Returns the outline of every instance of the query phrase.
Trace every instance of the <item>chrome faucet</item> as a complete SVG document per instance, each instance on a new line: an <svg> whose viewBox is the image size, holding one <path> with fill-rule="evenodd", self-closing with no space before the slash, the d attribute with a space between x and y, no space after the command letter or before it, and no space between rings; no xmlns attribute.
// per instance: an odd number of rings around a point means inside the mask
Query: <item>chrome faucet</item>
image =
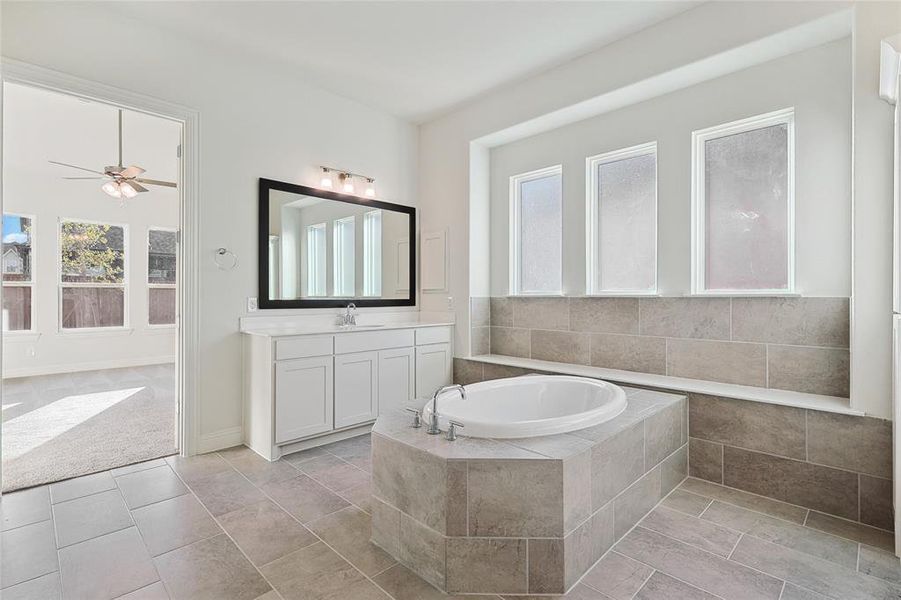
<svg viewBox="0 0 901 600"><path fill-rule="evenodd" d="M355 313L356 307L354 303L349 303L343 316L342 323L345 326L356 326L356 315Z"/></svg>
<svg viewBox="0 0 901 600"><path fill-rule="evenodd" d="M466 400L466 395L465 386L458 384L453 384L439 388L434 394L432 398L432 405L427 432L429 434L435 435L440 433L437 409L437 397L446 390L455 389L459 391L463 400Z"/></svg>

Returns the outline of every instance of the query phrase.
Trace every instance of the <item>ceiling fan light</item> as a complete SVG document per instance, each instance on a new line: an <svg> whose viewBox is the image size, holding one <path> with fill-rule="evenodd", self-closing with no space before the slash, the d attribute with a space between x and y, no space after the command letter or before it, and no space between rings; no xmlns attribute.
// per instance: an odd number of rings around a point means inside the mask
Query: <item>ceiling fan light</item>
<svg viewBox="0 0 901 600"><path fill-rule="evenodd" d="M122 196L129 198L133 198L137 196L138 192L134 187L127 182L122 182L119 186Z"/></svg>
<svg viewBox="0 0 901 600"><path fill-rule="evenodd" d="M108 181L101 186L101 190L111 197L116 198L121 198L123 194L118 183L114 181Z"/></svg>

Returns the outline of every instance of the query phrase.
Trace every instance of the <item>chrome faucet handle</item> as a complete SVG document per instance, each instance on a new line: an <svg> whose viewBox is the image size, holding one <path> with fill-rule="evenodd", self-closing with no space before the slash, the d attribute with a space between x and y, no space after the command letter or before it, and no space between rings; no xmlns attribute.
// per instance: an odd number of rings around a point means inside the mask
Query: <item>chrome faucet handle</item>
<svg viewBox="0 0 901 600"><path fill-rule="evenodd" d="M448 429L446 433L446 439L449 441L455 441L457 438L457 428L464 428L465 426L461 423L454 421L449 421Z"/></svg>
<svg viewBox="0 0 901 600"><path fill-rule="evenodd" d="M409 412L413 413L413 419L410 427L417 428L421 428L422 424L421 415L421 411L417 409L411 408L404 409Z"/></svg>

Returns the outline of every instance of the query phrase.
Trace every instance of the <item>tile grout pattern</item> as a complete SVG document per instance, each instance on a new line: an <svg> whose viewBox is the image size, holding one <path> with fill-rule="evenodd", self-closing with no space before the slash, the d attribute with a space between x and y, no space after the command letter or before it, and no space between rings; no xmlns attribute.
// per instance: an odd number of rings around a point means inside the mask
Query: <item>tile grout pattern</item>
<svg viewBox="0 0 901 600"><path fill-rule="evenodd" d="M848 298L619 298L577 297L551 298L471 298L471 355L498 354L707 380L843 397L849 397L848 306Z"/></svg>

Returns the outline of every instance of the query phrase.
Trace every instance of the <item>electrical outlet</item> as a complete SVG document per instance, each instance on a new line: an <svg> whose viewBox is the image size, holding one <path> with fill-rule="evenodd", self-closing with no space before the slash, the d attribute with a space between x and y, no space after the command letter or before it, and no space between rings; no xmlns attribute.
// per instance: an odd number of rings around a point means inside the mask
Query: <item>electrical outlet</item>
<svg viewBox="0 0 901 600"><path fill-rule="evenodd" d="M258 301L256 297L247 297L247 312L256 312L258 309Z"/></svg>
<svg viewBox="0 0 901 600"><path fill-rule="evenodd" d="M447 299L447 309L450 310L454 310L454 299L452 296L448 296Z"/></svg>

